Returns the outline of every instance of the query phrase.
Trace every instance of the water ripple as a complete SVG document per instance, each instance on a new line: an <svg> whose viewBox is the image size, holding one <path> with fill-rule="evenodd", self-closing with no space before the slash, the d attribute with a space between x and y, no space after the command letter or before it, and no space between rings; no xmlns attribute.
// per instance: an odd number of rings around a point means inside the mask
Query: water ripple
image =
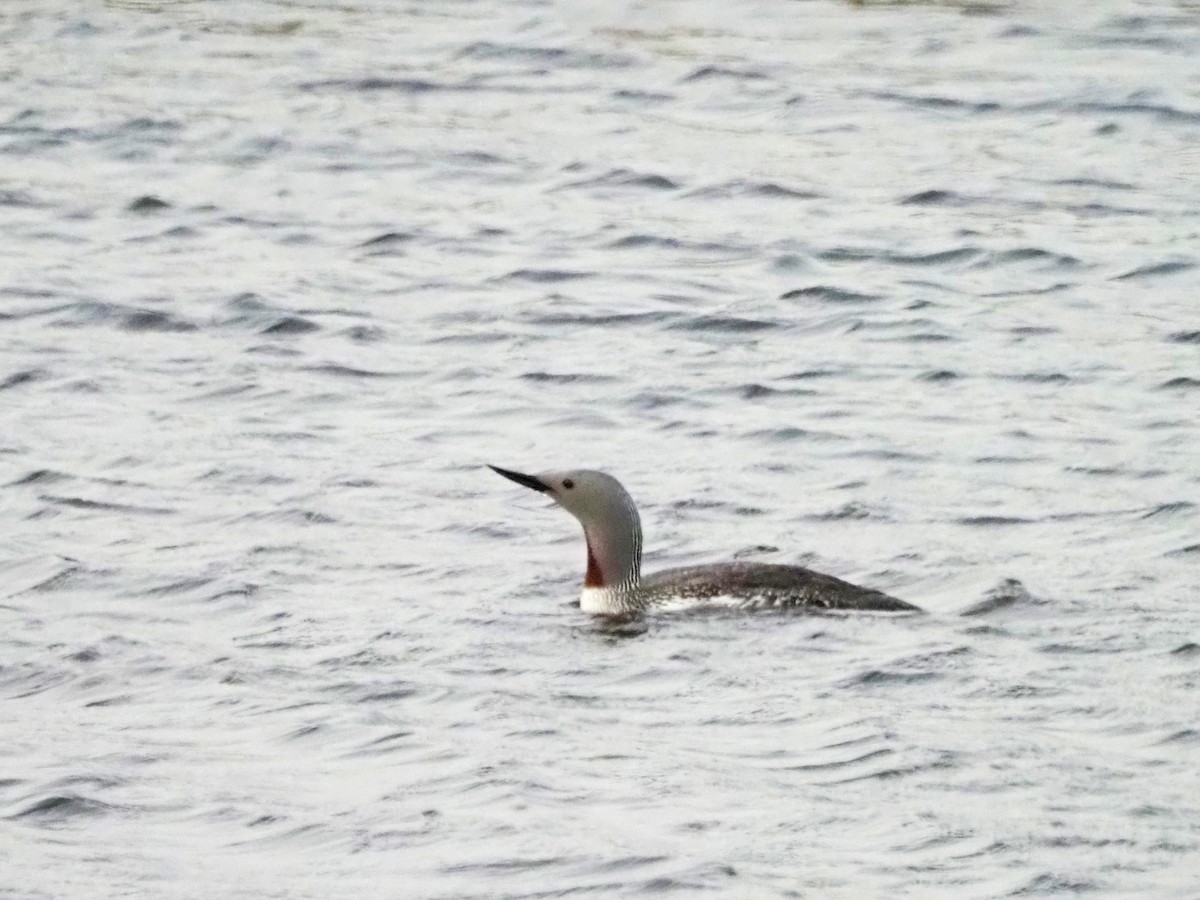
<svg viewBox="0 0 1200 900"><path fill-rule="evenodd" d="M122 0L84 14L66 4L29 4L1 19L0 154L15 174L0 185L5 284L0 286L0 489L9 526L0 547L0 696L7 712L0 814L21 848L4 856L5 882L41 896L111 895L269 897L410 894L443 898L684 895L1191 897L1200 807L1193 795L1198 669L1195 244L1197 106L1182 66L1200 56L1200 22L1179 8L1121 0L1064 28L1061 8L999 2L826 4L799 27L790 5L588 4L570 11L525 0L447 4L180 4ZM914 600L926 616L650 616L598 622L578 609L586 542L569 514L481 468L508 459L514 468L598 467L618 473L640 505L646 569L740 558L796 562Z"/></svg>

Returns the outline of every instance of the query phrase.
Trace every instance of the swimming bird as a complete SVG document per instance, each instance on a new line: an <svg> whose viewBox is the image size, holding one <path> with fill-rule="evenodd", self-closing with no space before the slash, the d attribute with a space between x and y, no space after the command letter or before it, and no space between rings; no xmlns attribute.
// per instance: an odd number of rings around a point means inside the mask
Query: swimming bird
<svg viewBox="0 0 1200 900"><path fill-rule="evenodd" d="M643 577L641 571L642 535L640 520L634 501L618 480L603 472L591 470L552 472L530 475L488 465L493 471L523 486L548 495L582 524L587 548L587 566L580 604L582 611L596 615L627 616L654 610L674 610L692 607L721 606L749 610L770 609L861 610L895 612L920 612L920 608L876 590L862 587L800 566L746 562L733 562L668 569Z"/></svg>

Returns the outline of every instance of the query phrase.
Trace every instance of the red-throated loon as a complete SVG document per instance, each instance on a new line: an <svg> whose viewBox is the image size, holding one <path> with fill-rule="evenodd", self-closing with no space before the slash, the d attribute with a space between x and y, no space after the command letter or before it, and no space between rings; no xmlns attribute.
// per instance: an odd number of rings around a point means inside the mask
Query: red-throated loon
<svg viewBox="0 0 1200 900"><path fill-rule="evenodd" d="M863 610L897 612L921 612L917 607L876 590L864 588L800 566L736 562L669 569L645 577L641 575L642 531L635 503L621 484L607 473L589 470L556 472L528 475L489 465L493 471L521 485L546 494L575 517L583 526L587 548L587 569L580 604L582 611L600 615L628 615L650 610L692 606L719 605L750 610L769 609Z"/></svg>

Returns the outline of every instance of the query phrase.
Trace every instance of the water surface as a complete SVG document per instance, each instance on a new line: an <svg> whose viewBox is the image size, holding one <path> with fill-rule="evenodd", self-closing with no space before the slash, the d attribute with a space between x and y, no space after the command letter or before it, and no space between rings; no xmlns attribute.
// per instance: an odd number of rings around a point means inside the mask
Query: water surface
<svg viewBox="0 0 1200 900"><path fill-rule="evenodd" d="M1199 320L1200 14L1185 2L875 4L749 2L168 3L11 3L0 12L0 552L0 897L740 897L1196 897L1200 889ZM585 550L570 517L482 468L486 461L521 470L591 466L617 474L642 506L649 568L732 557L806 564L923 605L926 616L663 616L613 629L575 608Z"/></svg>

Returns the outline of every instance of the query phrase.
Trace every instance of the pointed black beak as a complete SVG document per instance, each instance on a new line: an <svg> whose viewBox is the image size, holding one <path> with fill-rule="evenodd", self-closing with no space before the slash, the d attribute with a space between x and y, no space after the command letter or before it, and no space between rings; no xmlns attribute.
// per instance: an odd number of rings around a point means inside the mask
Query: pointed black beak
<svg viewBox="0 0 1200 900"><path fill-rule="evenodd" d="M488 465L488 467L498 474L528 488L545 493L551 492L551 488L536 477L508 470L494 466Z"/></svg>

